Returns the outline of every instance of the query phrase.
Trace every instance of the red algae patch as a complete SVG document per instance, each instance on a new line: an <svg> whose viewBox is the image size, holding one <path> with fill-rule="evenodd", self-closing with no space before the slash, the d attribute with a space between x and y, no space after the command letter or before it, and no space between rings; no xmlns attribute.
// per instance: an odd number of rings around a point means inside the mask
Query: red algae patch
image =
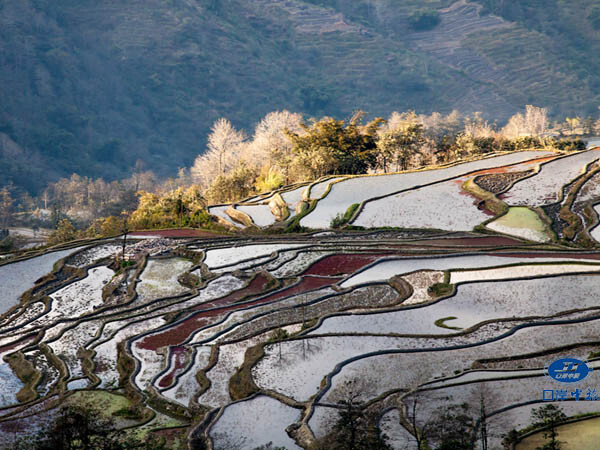
<svg viewBox="0 0 600 450"><path fill-rule="evenodd" d="M190 351L185 347L181 346L177 346L170 349L170 357L172 361L171 368L170 372L162 377L159 383L159 388L166 388L171 386L177 374L187 367L190 360Z"/></svg>
<svg viewBox="0 0 600 450"><path fill-rule="evenodd" d="M333 285L342 279L341 277L335 278L327 278L306 276L298 283L266 297L252 301L224 306L223 307L200 312L161 332L148 336L136 345L141 349L152 350L156 350L161 347L180 345L190 336L196 331L201 328L216 322L222 318L228 313L236 310L274 301L282 298L303 293L329 285ZM220 300L203 305L203 307L217 305L220 301L225 302L228 298L230 304L232 299L228 296Z"/></svg>
<svg viewBox="0 0 600 450"><path fill-rule="evenodd" d="M318 261L308 268L303 274L304 275L333 276L343 274L350 274L375 261L390 254L391 253L379 253L377 254L341 254L328 256Z"/></svg>
<svg viewBox="0 0 600 450"><path fill-rule="evenodd" d="M241 300L245 298L265 293L272 289L269 288L269 280L263 273L259 273L252 279L248 285L226 296L216 300L199 305L194 308L196 310L203 310L207 308L212 308L230 304Z"/></svg>

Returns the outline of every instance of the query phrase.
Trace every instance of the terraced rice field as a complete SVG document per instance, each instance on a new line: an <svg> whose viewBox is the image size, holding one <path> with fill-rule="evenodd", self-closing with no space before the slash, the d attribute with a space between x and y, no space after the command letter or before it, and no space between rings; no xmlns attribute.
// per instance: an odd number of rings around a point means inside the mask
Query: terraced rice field
<svg viewBox="0 0 600 450"><path fill-rule="evenodd" d="M445 230L468 231L488 219L491 214L477 208L478 199L461 190L461 180L457 179L402 193L391 197L387 197L367 204L357 219L353 224L370 228L376 227L426 228L430 229L435 228Z"/></svg>
<svg viewBox="0 0 600 450"><path fill-rule="evenodd" d="M330 192L321 200L317 204L316 208L300 221L300 225L311 228L329 228L332 219L337 215L344 213L351 204L364 202L368 200L418 188L423 186L451 179L472 172L493 167L500 167L547 156L548 152L520 152L463 164L441 169L428 171L385 175L369 177L357 177L338 182L332 185Z"/></svg>
<svg viewBox="0 0 600 450"><path fill-rule="evenodd" d="M290 449L307 448L334 431L351 385L359 409L376 421L394 449L416 448L414 424L422 428L442 410L465 402L473 419L479 419L481 395L485 399L489 448L499 448L505 432L530 426L532 409L544 404L543 391L557 389L557 383L544 374L549 363L564 356L587 360L596 370L578 386L583 391L597 387L600 381L600 304L597 293L600 270L597 218L588 213L600 200L590 186L582 197L592 153L560 155L561 168L538 184L530 183L554 163L544 152L523 152L427 172L321 180L312 185L293 186L279 191L289 207L304 201L311 207L284 223L265 224L265 230L304 220L326 230L330 216L344 211L350 203L363 202L352 221L354 228L289 234L234 234L216 237L175 230L137 235L148 249L160 245L161 252L137 254L134 264L115 273L113 259L120 243L108 240L42 254L21 261L1 260L2 314L0 321L0 448L10 445L14 429L41 428L56 417L58 405L79 402L102 405L102 411L135 436L156 436L166 440L167 448L208 446L215 449L252 449L270 444ZM567 449L593 445L579 438L594 426L596 418L561 426ZM591 401L555 401L568 416L600 412L600 403ZM532 204L513 206L507 192L530 185ZM542 195L555 192L555 216L538 207ZM526 450L541 444L537 433L516 446ZM554 233L557 219L574 228L572 233ZM474 189L467 182L493 174ZM231 221L223 204L214 212ZM525 233L521 229L543 233L544 239ZM248 209L273 193L248 202ZM438 441L431 435L427 442L433 449ZM117 413L124 408L131 412L128 418ZM366 229L384 224L392 229ZM529 178L502 174L525 173Z"/></svg>
<svg viewBox="0 0 600 450"><path fill-rule="evenodd" d="M268 205L245 205L243 206L238 206L236 209L248 215L252 218L253 223L260 227L265 227L271 225L275 222L275 218L272 213Z"/></svg>
<svg viewBox="0 0 600 450"><path fill-rule="evenodd" d="M2 281L2 288L0 291L0 313L6 312L10 307L16 303L20 295L33 286L34 282L39 278L51 271L54 264L64 257L77 251L77 249L66 250L53 252L40 256L0 267L0 278Z"/></svg>
<svg viewBox="0 0 600 450"><path fill-rule="evenodd" d="M597 160L600 156L600 150L594 150L590 150L578 153L545 163L537 175L516 183L505 195L506 202L512 205L527 205L535 207L540 206L547 205L561 200L562 187L570 182L579 175L585 172L587 165Z"/></svg>

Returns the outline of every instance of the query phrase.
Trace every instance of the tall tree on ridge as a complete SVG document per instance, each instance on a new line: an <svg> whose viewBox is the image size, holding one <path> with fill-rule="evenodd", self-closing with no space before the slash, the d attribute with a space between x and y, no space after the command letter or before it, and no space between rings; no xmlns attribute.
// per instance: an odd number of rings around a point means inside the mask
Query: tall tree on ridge
<svg viewBox="0 0 600 450"><path fill-rule="evenodd" d="M223 175L237 165L242 148L241 148L246 138L245 134L241 131L236 130L231 123L231 122L224 118L216 120L211 129L211 132L208 137L208 151L204 154L197 157L191 169L191 174L194 182L207 187L218 176Z"/></svg>

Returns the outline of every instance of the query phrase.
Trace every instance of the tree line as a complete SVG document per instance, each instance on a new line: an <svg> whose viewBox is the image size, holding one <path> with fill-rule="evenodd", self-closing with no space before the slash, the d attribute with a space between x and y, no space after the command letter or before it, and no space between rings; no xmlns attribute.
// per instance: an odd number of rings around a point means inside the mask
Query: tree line
<svg viewBox="0 0 600 450"><path fill-rule="evenodd" d="M153 228L173 226L217 227L205 210L207 205L235 201L260 192L266 192L294 182L310 181L325 175L346 174L385 173L450 163L491 153L534 149L579 150L586 147L578 136L600 134L600 119L572 117L560 122L551 123L546 109L528 105L525 110L512 116L504 126L488 122L478 113L466 117L455 111L445 115L435 112L429 115L418 114L413 111L393 112L389 117L366 120L362 111L345 120L328 117L305 120L300 114L287 111L277 111L267 114L256 126L251 136L236 128L224 117L214 123L208 136L206 150L198 156L190 168L180 168L177 177L161 180L139 160L132 173L127 179L110 182L74 174L50 184L36 198L11 186L0 187L0 225L3 229L14 224L39 227L61 228L62 234L51 237L51 243L70 237L91 237L107 235L123 228L125 218L131 228Z"/></svg>
<svg viewBox="0 0 600 450"><path fill-rule="evenodd" d="M346 121L328 117L305 121L300 115L284 111L269 113L257 126L251 139L224 118L215 122L208 137L208 147L206 152L197 157L189 172L191 182L201 186L209 203L229 202L245 197L255 192L268 191L290 183L312 180L325 175L342 174L384 173L442 164L495 152L535 149L573 150L586 148L582 141L565 138L579 134L600 133L600 120L567 118L564 123L551 124L546 109L528 105L523 113L516 113L503 128L488 122L478 113L465 117L456 111L446 115L435 112L429 115L419 115L413 111L392 113L388 119L378 118L365 122L365 114L359 111Z"/></svg>
<svg viewBox="0 0 600 450"><path fill-rule="evenodd" d="M85 406L61 406L50 422L39 427L37 433L29 433L17 424L14 425L15 440L6 448L17 450L31 449L40 450L132 450L139 449L162 450L169 448L169 442L151 434L143 439L119 429L113 418L104 416L95 410ZM425 420L416 417L420 410L418 401L414 398L408 405L406 423L412 437L401 444L405 449L426 450L472 450L476 448L489 449L486 424L485 399L481 400L477 411L468 403L457 404L449 403L437 409ZM380 422L383 412L380 408L368 406L361 398L360 388L356 389L356 381L344 383L344 397L337 402L337 409L332 411L333 426L330 433L312 443L308 450L392 450L390 439L381 429ZM504 434L501 444L503 449L510 450L530 431L540 430L545 442L538 450L562 450L565 443L559 440L558 427L568 419L561 407L554 404L546 404L531 410L531 426L519 431L512 429ZM234 442L229 442L223 436L219 448L240 449L244 447ZM286 450L269 443L251 450ZM191 448L202 450L207 448L203 440L193 442Z"/></svg>

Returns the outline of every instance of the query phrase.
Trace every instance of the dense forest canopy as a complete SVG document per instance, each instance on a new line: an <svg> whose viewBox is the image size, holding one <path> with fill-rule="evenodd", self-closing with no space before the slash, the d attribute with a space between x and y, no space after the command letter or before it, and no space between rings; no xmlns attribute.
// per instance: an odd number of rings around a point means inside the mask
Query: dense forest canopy
<svg viewBox="0 0 600 450"><path fill-rule="evenodd" d="M526 104L546 105L551 118L597 115L600 81L600 10L593 0L560 1L440 0L295 0L287 2L260 0L82 1L25 0L0 3L0 178L34 194L40 194L47 183L73 173L111 181L127 176L139 159L160 176L173 176L179 167L189 167L197 155L205 150L209 127L220 117L228 117L237 129L251 130L268 111L287 109L309 117L326 115L347 120L359 108L370 118L389 115L394 110L414 110L418 113L462 111L466 115L480 110L487 120L503 122Z"/></svg>

